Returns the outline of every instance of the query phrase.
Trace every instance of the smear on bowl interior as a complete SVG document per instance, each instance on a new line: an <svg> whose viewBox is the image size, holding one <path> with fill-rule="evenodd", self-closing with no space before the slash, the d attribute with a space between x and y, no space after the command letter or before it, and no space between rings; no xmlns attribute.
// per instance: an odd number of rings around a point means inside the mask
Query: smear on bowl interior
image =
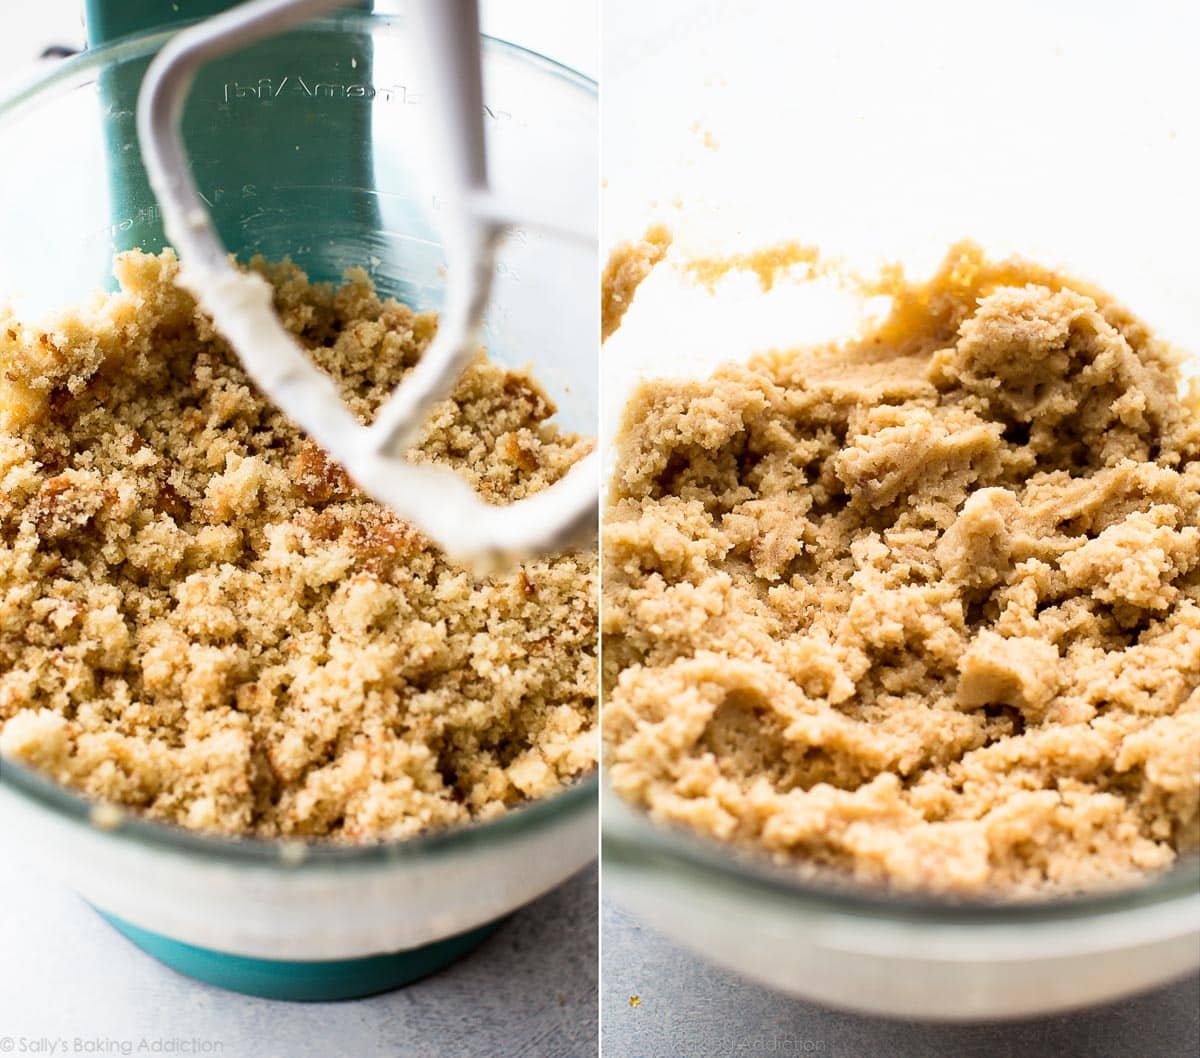
<svg viewBox="0 0 1200 1058"><path fill-rule="evenodd" d="M671 234L664 224L651 226L642 238L623 243L610 254L601 278L601 339L606 341L618 328L633 299L637 289L657 264L663 260L671 246Z"/></svg>
<svg viewBox="0 0 1200 1058"><path fill-rule="evenodd" d="M582 552L526 563L510 573L481 578L448 563L428 540L358 491L339 468L255 391L232 353L176 281L177 263L169 251L160 256L126 253L115 262L121 290L41 328L0 320L0 751L92 796L194 829L231 834L320 836L345 841L397 838L498 813L520 801L553 793L596 763L596 555ZM587 453L593 442L557 429L552 401L529 373L504 367L481 355L425 428L410 457L453 467L488 499L502 504L544 489ZM274 284L281 319L336 381L363 422L421 356L436 327L436 317L378 297L361 270L337 288L310 284L297 267L254 263Z"/></svg>
<svg viewBox="0 0 1200 1058"><path fill-rule="evenodd" d="M1200 847L1200 394L1181 383L1181 355L1105 292L1024 260L989 262L977 247L963 243L924 286L891 274L892 311L875 329L852 341L725 364L704 380L648 380L627 406L606 510L603 619L606 759L615 790L651 814L817 874L953 895L1025 896L1130 883Z"/></svg>

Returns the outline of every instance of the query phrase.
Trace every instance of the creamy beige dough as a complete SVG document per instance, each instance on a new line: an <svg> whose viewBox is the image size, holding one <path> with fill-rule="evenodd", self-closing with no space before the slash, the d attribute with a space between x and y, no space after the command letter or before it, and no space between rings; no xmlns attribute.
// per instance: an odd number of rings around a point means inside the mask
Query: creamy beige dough
<svg viewBox="0 0 1200 1058"><path fill-rule="evenodd" d="M814 873L920 891L1017 896L1119 885L1165 867L1200 844L1200 421L1196 391L1182 398L1178 355L1119 304L1101 292L1026 262L989 263L974 246L962 245L927 286L894 285L892 315L860 341L725 365L704 381L652 381L639 388L626 410L605 528L603 621L606 755L616 790L659 820L678 823Z"/></svg>
<svg viewBox="0 0 1200 1058"><path fill-rule="evenodd" d="M231 352L175 281L176 261L170 255L123 254L115 264L121 290L41 330L0 318L0 751L91 795L191 828L234 834L327 836L342 841L394 838L501 812L508 806L555 791L596 763L596 555L584 552L528 563L507 574L482 579L450 564L412 528L358 492L339 468L255 391ZM505 368L481 356L428 422L411 458L453 467L496 504L532 494L558 479L591 448L590 440L557 431L551 399L528 373ZM437 326L435 317L377 297L361 271L337 289L309 284L297 268L256 263L274 284L281 320L333 377L363 422L422 354Z"/></svg>

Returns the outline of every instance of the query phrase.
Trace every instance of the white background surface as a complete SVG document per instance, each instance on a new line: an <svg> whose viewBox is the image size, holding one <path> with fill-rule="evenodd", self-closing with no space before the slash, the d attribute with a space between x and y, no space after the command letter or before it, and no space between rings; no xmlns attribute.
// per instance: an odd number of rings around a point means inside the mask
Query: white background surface
<svg viewBox="0 0 1200 1058"><path fill-rule="evenodd" d="M597 881L594 867L517 915L472 955L430 979L388 995L339 1004L289 1004L238 996L187 979L162 966L113 932L75 895L53 882L6 844L0 854L0 1056L53 1052L31 1050L44 1038L66 1038L73 1054L137 1054L140 1041L208 1041L212 1049L166 1052L244 1058L590 1058L595 1054L597 975ZM592 75L596 74L595 0L483 0L484 31L531 48ZM0 86L28 76L41 49L50 44L82 45L81 0L23 0L0 5Z"/></svg>

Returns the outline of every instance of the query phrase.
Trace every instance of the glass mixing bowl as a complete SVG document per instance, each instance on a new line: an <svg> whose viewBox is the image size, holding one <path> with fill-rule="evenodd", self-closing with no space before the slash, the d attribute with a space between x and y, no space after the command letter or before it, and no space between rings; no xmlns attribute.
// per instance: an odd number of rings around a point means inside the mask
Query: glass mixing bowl
<svg viewBox="0 0 1200 1058"><path fill-rule="evenodd" d="M592 776L553 798L513 810L494 822L363 849L213 839L134 817L102 829L88 801L7 760L0 764L0 809L4 838L39 856L135 941L178 968L225 987L289 998L330 999L392 987L437 968L475 945L499 919L569 876L596 856L596 778ZM419 109L425 96L402 17L345 12L210 64L192 90L183 125L195 173L228 249L241 255L290 256L316 280L335 280L350 266L365 266L380 290L422 309L438 308L443 282L437 196L427 186ZM126 38L71 59L0 104L0 148L8 162L0 173L0 292L22 319L34 320L111 285L111 255L130 246L157 251L164 237L134 135L133 110L141 75L168 32ZM563 427L594 434L597 404L595 254L536 232L514 229L501 249L485 337L491 356L511 364L529 364L557 402ZM491 39L483 48L488 147L493 184L585 213L596 211L597 96L594 83L548 59Z"/></svg>
<svg viewBox="0 0 1200 1058"><path fill-rule="evenodd" d="M651 221L665 221L676 233L670 257L645 280L623 323L603 348L602 443L611 465L612 439L631 387L645 377L707 375L720 362L846 336L870 307L839 300L819 284L779 280L768 294L750 273L729 275L716 297L672 267L671 260L741 251L795 238L867 275L884 262L899 261L914 279L929 275L953 242L974 237L993 258L1016 252L1106 287L1190 355L1184 373L1200 374L1200 213L1193 202L1200 171L1200 113L1190 79L1200 11L1183 3L1139 8L1119 3L967 5L954 2L798 4L606 1L602 41L604 99L602 248L639 235ZM961 907L812 888L690 835L657 827L613 796L603 804L605 891L682 944L776 988L836 1005L902 1017L983 1018L1048 1012L1110 998L1158 983L1200 966L1200 866L1194 857L1149 885L1126 893L1018 907Z"/></svg>

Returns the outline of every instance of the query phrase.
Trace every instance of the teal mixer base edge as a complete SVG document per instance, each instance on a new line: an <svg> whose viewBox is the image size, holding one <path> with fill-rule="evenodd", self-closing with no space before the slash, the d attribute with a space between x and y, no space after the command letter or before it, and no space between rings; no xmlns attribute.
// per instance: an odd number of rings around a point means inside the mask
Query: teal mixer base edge
<svg viewBox="0 0 1200 1058"><path fill-rule="evenodd" d="M223 989L264 998L305 1002L318 1002L354 999L398 989L445 968L477 947L503 923L502 919L416 949L352 959L320 961L281 961L246 957L194 946L150 932L96 908L97 913L132 943L177 972Z"/></svg>

